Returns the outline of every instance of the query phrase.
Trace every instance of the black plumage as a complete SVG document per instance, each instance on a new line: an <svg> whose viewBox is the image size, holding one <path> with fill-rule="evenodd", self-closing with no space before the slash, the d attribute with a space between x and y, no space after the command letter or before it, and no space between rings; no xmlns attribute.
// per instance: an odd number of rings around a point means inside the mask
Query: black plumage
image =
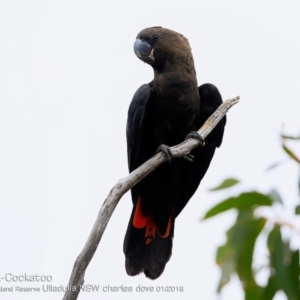
<svg viewBox="0 0 300 300"><path fill-rule="evenodd" d="M172 146L182 142L191 131L198 130L205 121L218 107L223 101L217 88L210 84L205 84L198 87L192 53L187 39L179 33L160 27L153 27L142 30L138 35L134 47L136 55L143 61L151 65L154 71L154 79L148 84L142 85L135 94L129 108L127 126L127 143L129 171L131 172L155 154L160 145ZM127 273L133 276L143 271L147 277L154 279L160 276L171 255L175 219L195 192L208 168L216 148L221 145L226 120L225 116L218 125L206 139L204 147L198 147L191 152L194 157L192 162L182 158L172 159L170 163L163 164L134 187L132 191L133 208L124 242L125 264Z"/></svg>

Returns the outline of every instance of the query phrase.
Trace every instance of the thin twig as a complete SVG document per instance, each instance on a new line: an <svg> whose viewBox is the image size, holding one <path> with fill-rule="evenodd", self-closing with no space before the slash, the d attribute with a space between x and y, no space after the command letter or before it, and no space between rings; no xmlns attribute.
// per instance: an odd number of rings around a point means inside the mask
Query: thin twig
<svg viewBox="0 0 300 300"><path fill-rule="evenodd" d="M85 272L97 248L105 229L112 214L121 197L130 189L160 165L167 160L166 156L162 153L158 153L135 170L126 177L118 181L116 185L111 190L100 210L91 232L85 245L75 262L69 282L67 291L65 293L63 300L76 300L80 291L80 286L83 285ZM235 97L235 98L226 100L207 120L204 124L198 131L204 140L225 115L230 108L239 101L239 96ZM176 146L171 147L172 155L174 157L182 157L187 155L193 149L197 147L200 143L200 141L193 139L189 139Z"/></svg>

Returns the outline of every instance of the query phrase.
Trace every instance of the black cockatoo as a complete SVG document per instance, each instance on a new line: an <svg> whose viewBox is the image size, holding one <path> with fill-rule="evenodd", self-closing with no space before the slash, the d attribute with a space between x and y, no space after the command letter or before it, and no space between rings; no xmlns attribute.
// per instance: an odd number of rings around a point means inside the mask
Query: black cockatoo
<svg viewBox="0 0 300 300"><path fill-rule="evenodd" d="M180 158L171 159L168 146L172 146L180 143L188 137L197 137L196 133L188 134L200 128L206 120L218 107L223 101L217 88L211 84L204 84L198 87L193 57L188 40L182 35L174 31L160 27L153 27L142 30L137 36L134 46L135 53L139 59L152 66L154 73L154 78L150 83L142 85L136 92L129 107L127 125L127 143L129 171L132 171L161 150L169 157L170 162L162 165L131 189L132 194L133 208L124 242L125 264L126 270L129 275L136 275L141 272L151 279L155 279L161 275L171 255L175 220L197 189L210 164L216 148L221 145L226 121L225 116L206 139L203 146L195 148L191 153L193 160Z"/></svg>

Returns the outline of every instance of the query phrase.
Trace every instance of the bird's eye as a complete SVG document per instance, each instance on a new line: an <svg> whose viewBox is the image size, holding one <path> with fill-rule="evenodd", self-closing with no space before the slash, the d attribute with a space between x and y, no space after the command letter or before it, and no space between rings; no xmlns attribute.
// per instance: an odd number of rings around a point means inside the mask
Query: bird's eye
<svg viewBox="0 0 300 300"><path fill-rule="evenodd" d="M153 41L154 40L158 40L159 39L159 35L155 34L152 36Z"/></svg>

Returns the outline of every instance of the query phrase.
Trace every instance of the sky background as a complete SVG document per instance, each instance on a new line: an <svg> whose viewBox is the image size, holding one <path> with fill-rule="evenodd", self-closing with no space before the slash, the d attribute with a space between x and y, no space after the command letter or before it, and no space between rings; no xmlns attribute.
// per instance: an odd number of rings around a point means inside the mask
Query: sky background
<svg viewBox="0 0 300 300"><path fill-rule="evenodd" d="M0 234L1 238L0 263L0 278L8 273L52 276L52 286L67 285L74 261L83 248L103 201L115 183L128 174L125 132L127 110L133 95L140 85L152 81L153 70L134 56L133 46L137 33L146 27L161 26L180 32L188 38L193 51L199 84L210 82L218 87L224 100L240 95L240 103L230 110L222 147L216 153L210 168L199 189L176 222L173 255L162 276L154 282L143 276L128 277L124 269L123 241L131 210L131 201L129 192L122 198L111 219L97 251L86 272L85 283L106 286L130 286L134 289L139 286L184 286L184 292L171 294L174 299L243 299L237 280L225 288L221 298L215 293L220 274L214 262L216 247L225 241L225 231L235 221L233 212L205 222L199 221L207 210L230 193L208 193L209 189L228 177L238 178L244 182L241 188L268 191L275 186L287 201L287 219L295 202L298 170L289 160L281 167L269 172L265 171L272 163L286 159L280 148L279 134L284 123L286 133L299 134L300 24L300 1L155 1L0 1ZM80 293L79 299L141 299L141 292L128 293ZM4 299L62 299L63 293L6 293ZM7 287L16 286L41 287L40 283L8 283L1 280L0 286ZM165 299L165 293L147 293L142 294L143 299ZM282 294L277 294L276 300L286 299ZM262 275L258 278L262 284L266 278Z"/></svg>

